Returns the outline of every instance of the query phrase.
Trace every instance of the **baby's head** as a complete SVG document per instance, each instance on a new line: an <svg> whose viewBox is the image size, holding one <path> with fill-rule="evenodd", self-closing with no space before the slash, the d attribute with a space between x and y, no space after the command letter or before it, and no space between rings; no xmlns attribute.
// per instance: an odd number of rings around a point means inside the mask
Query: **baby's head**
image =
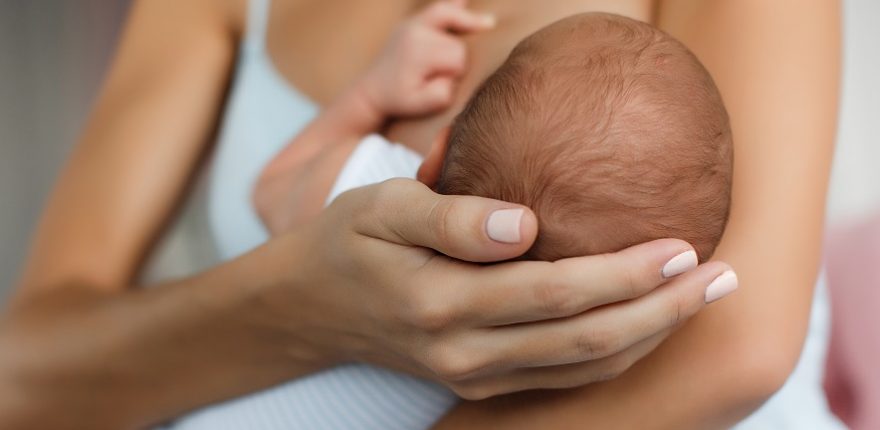
<svg viewBox="0 0 880 430"><path fill-rule="evenodd" d="M693 244L702 262L711 256L721 237L729 212L732 165L732 144L728 116L710 75L686 46L648 24L609 14L581 14L556 22L523 40L499 69L485 81L453 123L436 187L439 193L483 196L522 204L534 209L539 221L539 237L526 256L546 260L616 251L649 240L674 236Z"/></svg>

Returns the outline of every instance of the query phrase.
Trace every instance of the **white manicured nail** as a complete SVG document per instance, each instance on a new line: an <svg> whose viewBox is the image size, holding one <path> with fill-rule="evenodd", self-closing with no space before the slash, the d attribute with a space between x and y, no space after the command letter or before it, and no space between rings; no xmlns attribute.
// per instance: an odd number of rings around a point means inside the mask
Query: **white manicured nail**
<svg viewBox="0 0 880 430"><path fill-rule="evenodd" d="M738 287L738 280L736 274L731 270L727 270L713 280L707 288L705 294L705 301L707 304L715 301L735 291Z"/></svg>
<svg viewBox="0 0 880 430"><path fill-rule="evenodd" d="M505 243L518 243L521 241L520 226L524 210L520 208L518 209L506 209L498 210L490 214L487 221L486 228L488 236L495 241Z"/></svg>
<svg viewBox="0 0 880 430"><path fill-rule="evenodd" d="M661 271L663 278L670 278L691 270L697 267L698 263L698 259L694 250L690 250L677 255L669 260L663 267Z"/></svg>

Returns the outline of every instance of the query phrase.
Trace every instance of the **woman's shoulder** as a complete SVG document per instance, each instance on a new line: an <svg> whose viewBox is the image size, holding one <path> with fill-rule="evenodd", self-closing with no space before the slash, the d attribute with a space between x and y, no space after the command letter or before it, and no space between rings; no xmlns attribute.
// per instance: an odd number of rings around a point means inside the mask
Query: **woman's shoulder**
<svg viewBox="0 0 880 430"><path fill-rule="evenodd" d="M236 40L240 39L244 33L246 26L248 12L248 3L255 0L195 0L194 3L198 3L198 7L211 8L218 14L214 16L221 21L217 23L230 34Z"/></svg>
<svg viewBox="0 0 880 430"><path fill-rule="evenodd" d="M132 2L132 13L136 15L146 13L160 17L168 17L185 18L194 25L202 24L214 28L222 34L227 35L235 40L241 37L246 26L248 3L255 0L190 0L182 2L177 0L137 0Z"/></svg>
<svg viewBox="0 0 880 430"><path fill-rule="evenodd" d="M248 4L250 0L199 0L208 6L212 5L221 9L221 13L225 16L226 29L238 39L244 34L246 25Z"/></svg>

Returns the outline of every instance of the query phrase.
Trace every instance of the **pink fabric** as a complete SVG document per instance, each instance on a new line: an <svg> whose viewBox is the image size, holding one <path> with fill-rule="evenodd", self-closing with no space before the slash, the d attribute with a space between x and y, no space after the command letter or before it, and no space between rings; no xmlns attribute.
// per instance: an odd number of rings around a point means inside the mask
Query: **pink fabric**
<svg viewBox="0 0 880 430"><path fill-rule="evenodd" d="M834 230L829 235L826 248L827 270L832 308L832 332L826 369L825 386L831 408L847 425L856 430L880 429L880 213L866 222Z"/></svg>

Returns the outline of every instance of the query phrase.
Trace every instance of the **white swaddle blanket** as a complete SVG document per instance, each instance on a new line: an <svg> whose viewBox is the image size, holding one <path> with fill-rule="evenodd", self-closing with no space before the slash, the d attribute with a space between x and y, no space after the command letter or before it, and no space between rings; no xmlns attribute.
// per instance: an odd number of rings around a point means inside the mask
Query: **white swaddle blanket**
<svg viewBox="0 0 880 430"><path fill-rule="evenodd" d="M427 429L450 409L458 400L454 393L435 383L364 364L349 364L313 374L269 389L197 411L174 422L171 427L176 429L199 430L248 429L261 430L304 429L341 429L412 430ZM821 373L827 341L828 305L823 286L820 282L810 323L810 332L798 367L784 388L757 412L734 428L741 430L784 429L840 429L844 428L829 412L821 390ZM391 143L379 135L370 135L362 140L346 162L327 198L327 204L347 190L397 177L414 178L422 159L420 155L400 145Z"/></svg>
<svg viewBox="0 0 880 430"><path fill-rule="evenodd" d="M421 155L400 144L391 143L382 136L377 134L371 134L363 139L349 157L339 174L327 198L325 205L329 205L339 194L354 188L384 181L388 179L401 177L414 179L423 159Z"/></svg>

